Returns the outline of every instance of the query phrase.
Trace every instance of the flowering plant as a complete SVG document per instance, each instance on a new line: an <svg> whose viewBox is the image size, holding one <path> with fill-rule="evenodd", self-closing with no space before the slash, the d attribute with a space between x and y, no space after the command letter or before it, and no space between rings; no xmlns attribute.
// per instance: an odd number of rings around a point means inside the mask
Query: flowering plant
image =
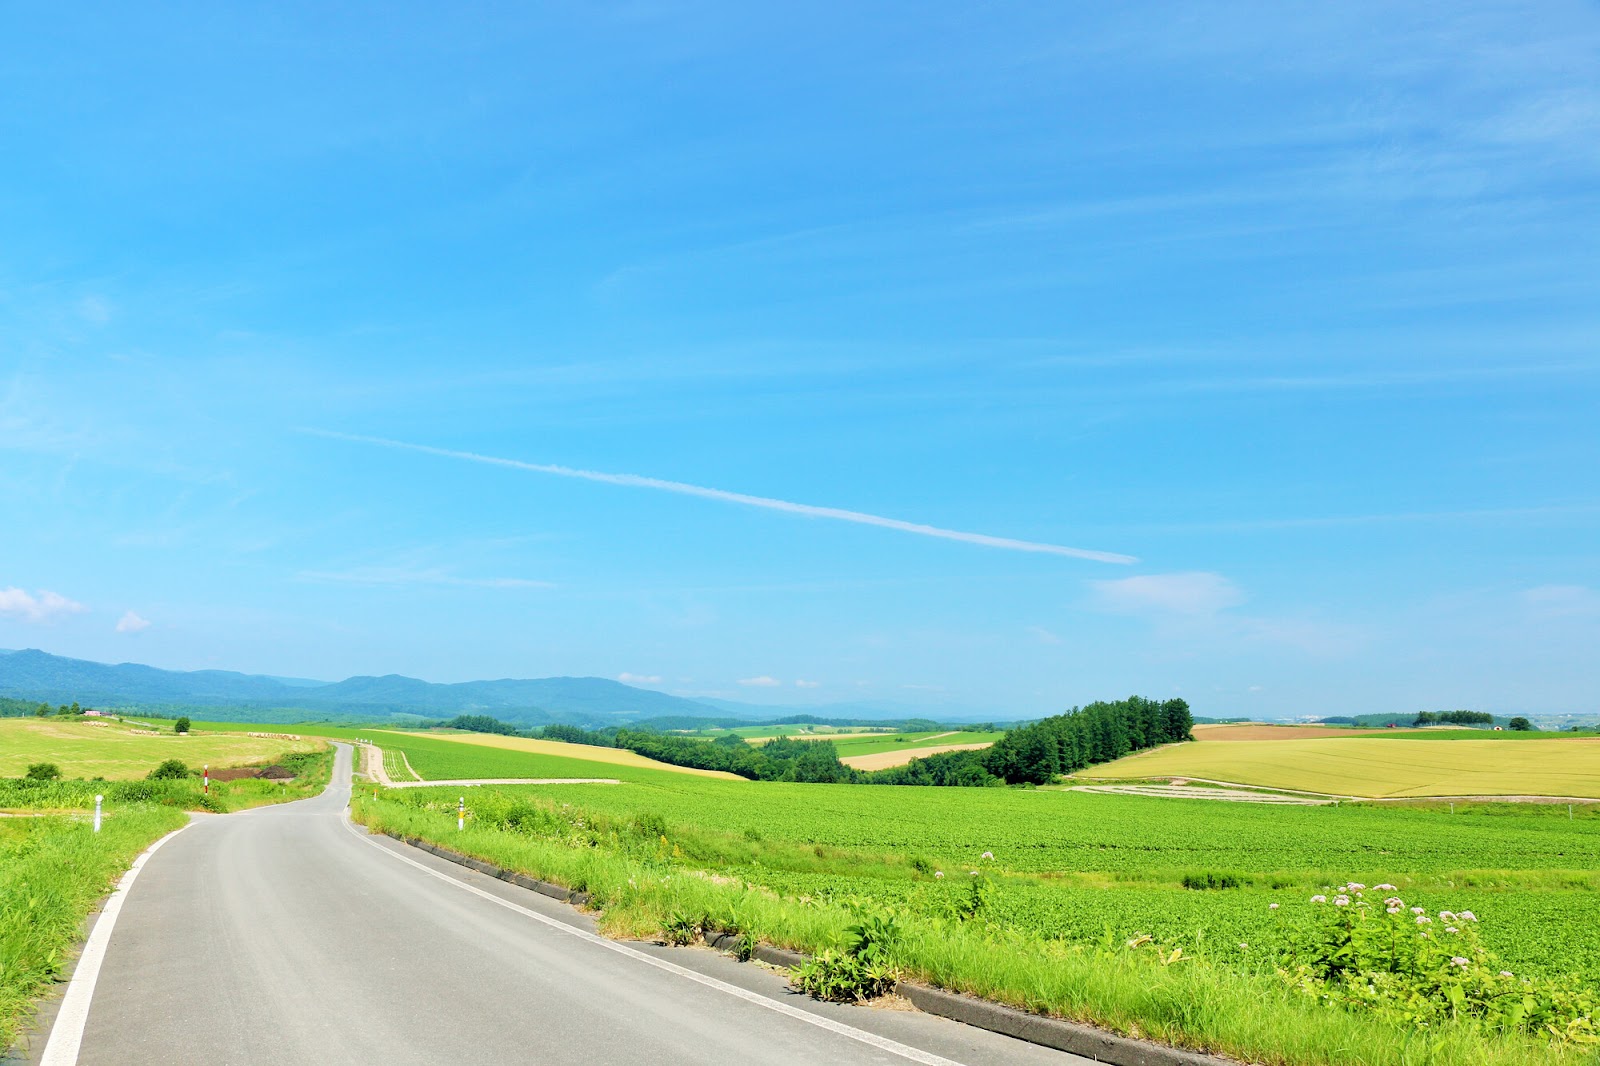
<svg viewBox="0 0 1600 1066"><path fill-rule="evenodd" d="M1350 883L1313 897L1280 963L1280 973L1303 992L1326 1003L1359 1008L1424 1027L1448 1018L1473 1018L1496 1030L1524 1032L1585 1044L1600 1044L1600 1028L1595 1017L1600 1008L1600 995L1571 980L1517 976L1502 967L1482 945L1476 932L1477 918L1471 911L1428 913L1422 907L1409 907L1392 886L1379 884L1372 891L1390 893L1379 900L1368 900L1365 885Z"/></svg>

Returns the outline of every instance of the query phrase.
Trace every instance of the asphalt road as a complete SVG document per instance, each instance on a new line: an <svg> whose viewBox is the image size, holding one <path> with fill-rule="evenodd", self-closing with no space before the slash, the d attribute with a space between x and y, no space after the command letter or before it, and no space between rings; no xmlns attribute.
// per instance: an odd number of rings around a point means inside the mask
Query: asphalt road
<svg viewBox="0 0 1600 1066"><path fill-rule="evenodd" d="M189 1064L217 1066L360 1063L407 1064L796 1063L1062 1064L1088 1061L917 1012L820 1004L790 992L782 975L708 951L600 943L585 936L593 924L567 906L349 826L343 814L349 794L349 748L340 746L333 786L319 798L232 815L203 817L152 855L124 901L91 1002L78 1062L95 1066Z"/></svg>

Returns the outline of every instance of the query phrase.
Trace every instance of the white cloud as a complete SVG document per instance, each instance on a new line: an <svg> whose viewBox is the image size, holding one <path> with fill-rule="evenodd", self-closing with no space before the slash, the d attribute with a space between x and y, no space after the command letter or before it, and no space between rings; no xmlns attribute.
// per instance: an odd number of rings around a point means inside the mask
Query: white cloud
<svg viewBox="0 0 1600 1066"><path fill-rule="evenodd" d="M1243 593L1227 577L1211 572L1186 572L1170 574L1144 575L1122 579L1089 582L1099 604L1107 610L1136 614L1210 615L1243 602Z"/></svg>
<svg viewBox="0 0 1600 1066"><path fill-rule="evenodd" d="M78 313L85 320L93 324L102 325L109 321L112 316L112 309L110 304L101 297L91 295L83 298L78 302Z"/></svg>
<svg viewBox="0 0 1600 1066"><path fill-rule="evenodd" d="M618 675L618 680L623 683L630 684L659 684L664 679L659 675L644 675L625 672Z"/></svg>
<svg viewBox="0 0 1600 1066"><path fill-rule="evenodd" d="M1600 594L1586 586L1549 584L1528 589L1522 595L1523 601L1536 616L1547 618L1568 618L1600 613Z"/></svg>
<svg viewBox="0 0 1600 1066"><path fill-rule="evenodd" d="M763 675L739 680L738 684L749 687L775 687L780 686L782 682L772 677Z"/></svg>
<svg viewBox="0 0 1600 1066"><path fill-rule="evenodd" d="M31 594L20 588L10 587L0 590L0 617L9 617L32 623L50 623L68 615L86 612L88 608L53 591L39 590Z"/></svg>
<svg viewBox="0 0 1600 1066"><path fill-rule="evenodd" d="M119 633L138 633L148 628L152 623L130 609L116 623L115 630Z"/></svg>
<svg viewBox="0 0 1600 1066"><path fill-rule="evenodd" d="M1033 635L1041 645L1059 645L1064 642L1060 636L1043 627L1037 626L1027 626L1027 631Z"/></svg>
<svg viewBox="0 0 1600 1066"><path fill-rule="evenodd" d="M794 686L802 688L815 688L820 687L821 682L813 680L798 679L794 681Z"/></svg>
<svg viewBox="0 0 1600 1066"><path fill-rule="evenodd" d="M1138 560L1129 555L952 530L857 511L792 502L639 475L606 473L549 464L541 464L385 439L308 428L302 432L334 439L356 442L526 471L630 487L646 488L812 517L873 526L926 536L1009 550L1048 554L1130 565Z"/></svg>

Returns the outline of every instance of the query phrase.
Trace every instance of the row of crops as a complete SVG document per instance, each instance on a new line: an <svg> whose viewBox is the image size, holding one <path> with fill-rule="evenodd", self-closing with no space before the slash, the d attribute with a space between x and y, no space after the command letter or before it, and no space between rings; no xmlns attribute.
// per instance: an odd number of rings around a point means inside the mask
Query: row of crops
<svg viewBox="0 0 1600 1066"><path fill-rule="evenodd" d="M858 787L720 781L641 771L635 781L613 786L542 786L473 791L467 802L489 815L503 803L536 796L582 815L659 818L668 826L750 841L748 852L724 861L723 873L797 897L871 899L936 915L960 903L974 869L985 875L989 919L1042 939L1075 942L1130 938L1142 933L1231 964L1246 965L1274 952L1282 935L1281 908L1349 878L1395 882L1425 907L1471 909L1483 917L1481 936L1512 968L1600 975L1600 820L1548 807L1500 805L1440 810L1357 805L1289 808L1039 790L862 789ZM804 870L762 853L761 844L814 845L865 855L899 857L897 864L807 863ZM410 804L453 804L458 796L421 788L404 796Z"/></svg>

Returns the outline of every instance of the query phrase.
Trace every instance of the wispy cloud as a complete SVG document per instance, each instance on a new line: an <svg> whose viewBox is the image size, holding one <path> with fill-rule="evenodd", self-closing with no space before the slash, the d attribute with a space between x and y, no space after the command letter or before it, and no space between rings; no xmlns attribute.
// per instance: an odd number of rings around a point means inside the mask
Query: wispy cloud
<svg viewBox="0 0 1600 1066"><path fill-rule="evenodd" d="M461 577L439 568L419 569L392 567L365 567L342 571L303 571L296 575L298 580L306 581L381 586L430 585L498 589L554 588L550 582L514 577Z"/></svg>
<svg viewBox="0 0 1600 1066"><path fill-rule="evenodd" d="M28 623L47 623L56 621L66 616L86 612L88 607L52 591L38 589L33 595L19 587L0 588L0 617L16 618Z"/></svg>
<svg viewBox="0 0 1600 1066"><path fill-rule="evenodd" d="M118 620L115 626L115 631L119 633L138 633L150 627L152 623L130 609Z"/></svg>
<svg viewBox="0 0 1600 1066"><path fill-rule="evenodd" d="M783 685L780 680L768 676L762 675L762 676L740 679L737 684L748 687L777 687Z"/></svg>
<svg viewBox="0 0 1600 1066"><path fill-rule="evenodd" d="M1117 580L1093 581L1090 585L1099 604L1107 609L1127 613L1157 613L1187 615L1208 615L1241 603L1245 597L1229 578L1210 572L1186 572L1168 574L1144 575Z"/></svg>
<svg viewBox="0 0 1600 1066"><path fill-rule="evenodd" d="M1059 645L1063 643L1062 638L1055 633L1044 627L1038 626L1027 626L1026 631L1033 635L1040 644L1047 645Z"/></svg>
<svg viewBox="0 0 1600 1066"><path fill-rule="evenodd" d="M661 683L663 679L661 675L644 675L624 672L618 675L618 681L627 684L645 684L652 685Z"/></svg>
<svg viewBox="0 0 1600 1066"><path fill-rule="evenodd" d="M327 438L380 446L495 466L629 487L651 489L811 517L848 522L1000 549L1055 555L1129 565L1138 559L1128 555L947 529L861 512L745 494L640 475L608 473L511 459L380 438L307 428L306 433Z"/></svg>
<svg viewBox="0 0 1600 1066"><path fill-rule="evenodd" d="M820 687L821 682L814 680L798 679L793 682L796 687L810 689Z"/></svg>
<svg viewBox="0 0 1600 1066"><path fill-rule="evenodd" d="M1581 585L1546 584L1526 590L1521 596L1524 602L1534 616L1545 619L1569 618L1588 616L1600 616L1600 592Z"/></svg>

